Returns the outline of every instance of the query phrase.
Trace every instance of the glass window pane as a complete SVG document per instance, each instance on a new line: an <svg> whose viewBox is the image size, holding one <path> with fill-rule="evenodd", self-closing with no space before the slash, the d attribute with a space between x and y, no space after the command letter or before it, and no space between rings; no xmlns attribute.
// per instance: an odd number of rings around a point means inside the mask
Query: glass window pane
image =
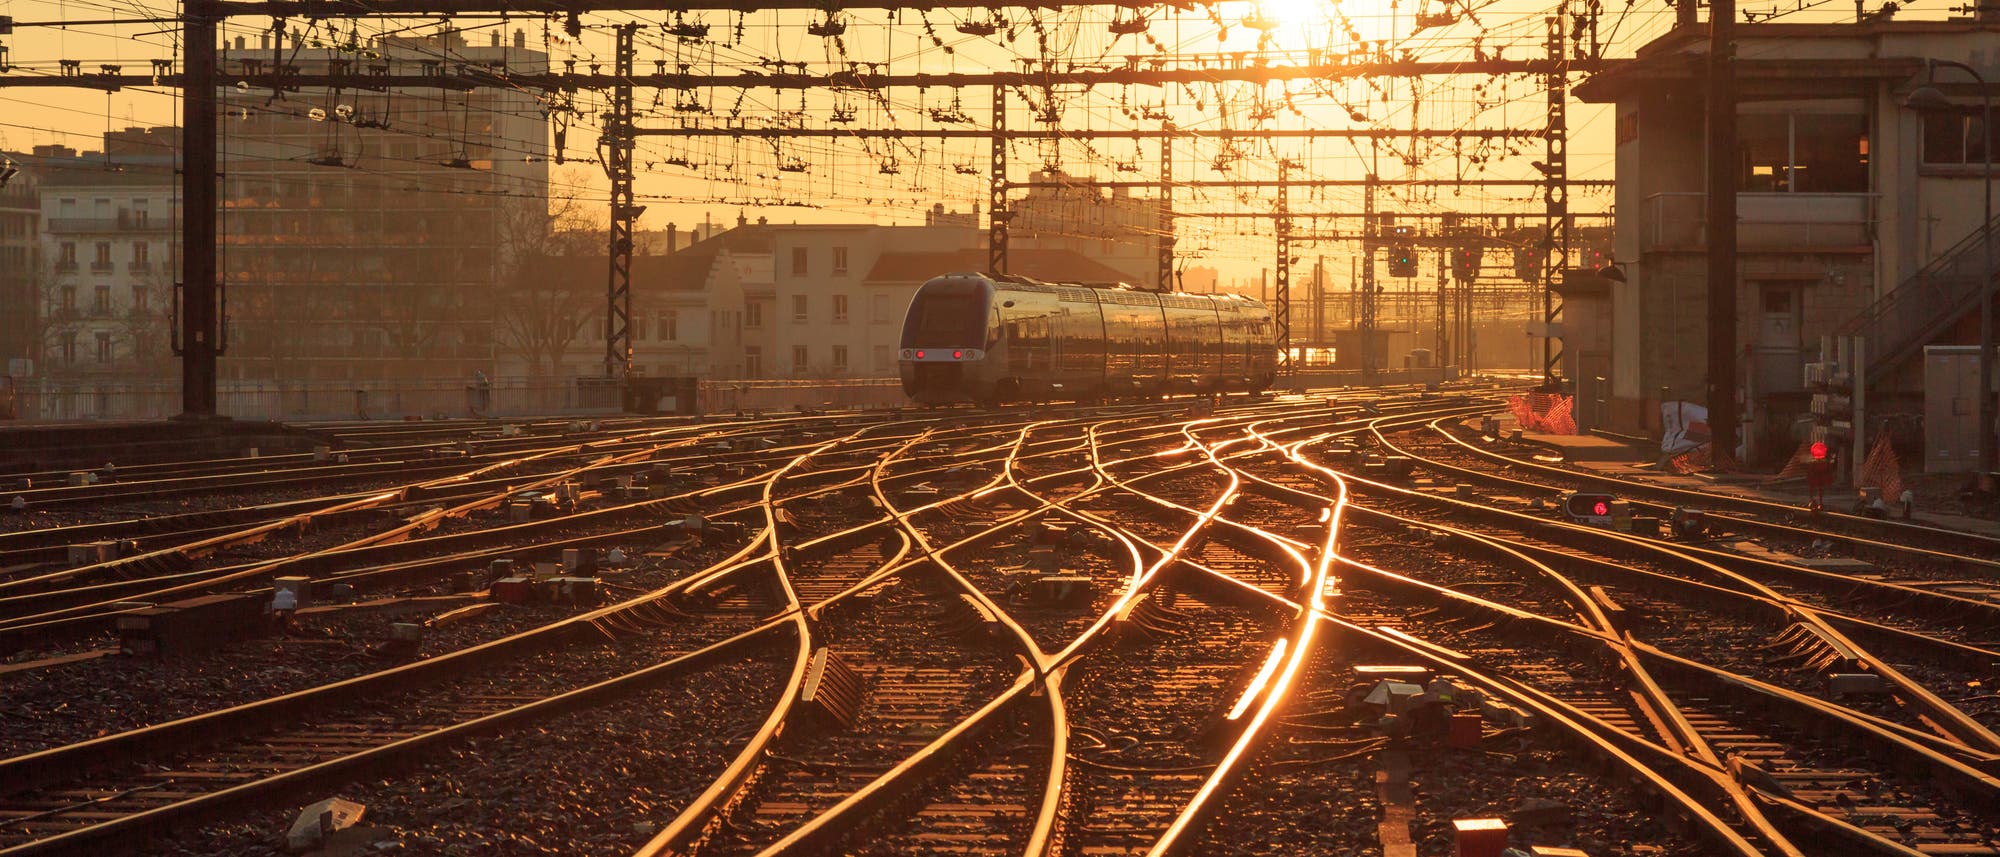
<svg viewBox="0 0 2000 857"><path fill-rule="evenodd" d="M1963 151L1964 119L1957 112L1939 112L1923 114L1923 162L1930 164L1955 164L1964 162Z"/></svg>
<svg viewBox="0 0 2000 857"><path fill-rule="evenodd" d="M1869 191L1867 117L1855 115L1797 114L1795 118L1794 163L1792 190L1800 192L1856 193Z"/></svg>
<svg viewBox="0 0 2000 857"><path fill-rule="evenodd" d="M1789 190L1790 118L1789 114L1745 114L1738 117L1739 150L1742 166L1739 176L1739 190L1747 192L1780 192Z"/></svg>

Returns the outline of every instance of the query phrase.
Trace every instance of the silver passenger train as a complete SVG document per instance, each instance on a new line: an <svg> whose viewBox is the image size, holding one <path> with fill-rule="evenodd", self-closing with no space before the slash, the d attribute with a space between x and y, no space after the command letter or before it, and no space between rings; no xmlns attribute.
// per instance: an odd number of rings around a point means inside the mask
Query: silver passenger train
<svg viewBox="0 0 2000 857"><path fill-rule="evenodd" d="M1236 295L1163 294L1129 288L1047 283L1006 275L954 273L933 278L919 288L908 310L901 338L899 367L905 394L918 403L1090 400L1181 392L1257 392L1274 382L1277 355L1271 313L1262 302Z"/></svg>

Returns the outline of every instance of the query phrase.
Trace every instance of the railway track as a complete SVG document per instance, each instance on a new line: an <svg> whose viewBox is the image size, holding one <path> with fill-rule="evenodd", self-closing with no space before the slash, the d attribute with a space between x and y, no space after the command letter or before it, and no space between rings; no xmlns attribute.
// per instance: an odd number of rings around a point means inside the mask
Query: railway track
<svg viewBox="0 0 2000 857"><path fill-rule="evenodd" d="M1178 404L794 418L696 426L621 425L601 443L500 448L460 470L543 454L549 466L423 489L463 513L383 543L342 551L292 550L201 568L216 591L252 589L269 575L303 569L329 584L346 574L398 599L504 556L531 563L570 545L645 555L664 540L700 548L666 557L613 607L519 613L522 630L340 681L0 760L0 832L11 853L65 853L128 846L167 828L179 852L236 849L306 797L366 782L388 839L479 847L495 834L559 849L657 854L953 853L998 855L1246 853L1272 848L1366 851L1405 840L1425 851L1448 849L1453 819L1521 813L1513 842L1611 849L1642 842L1670 854L1809 854L1824 841L1882 853L1992 853L1995 756L1976 689L1937 688L1985 669L1938 665L1984 651L1972 627L1880 607L1890 596L1762 577L1712 547L1569 535L1553 522L1503 520L1506 502L1467 503L1394 484L1339 450L1492 407L1477 390L1228 401L1210 414ZM533 813L471 831L436 833L445 804L403 786L482 764L462 747L531 765L553 753L603 754L602 743L517 741L555 716L615 724L653 702L733 726L653 735L639 758L685 766L694 782L667 782L651 769L609 774L595 759L571 773L619 809L558 822ZM1432 727L1403 727L1364 697L1384 664L1418 665L1487 707L1470 749L1446 745ZM219 521L163 531L155 545L235 533L343 501L336 487L323 497L243 504ZM553 476L598 492L543 520L505 521L491 510L519 495L507 479ZM1827 640L1853 647L1855 672L1889 681L1889 692L1826 698ZM1772 647L1765 653L1687 632L1698 621ZM0 614L0 632L28 640L39 613ZM20 589L63 593L107 582L80 575ZM229 776L197 790L160 773L205 770ZM59 619L105 621L85 591ZM1532 795L1563 807L1536 816L1515 805ZM551 774L507 794L556 788Z"/></svg>

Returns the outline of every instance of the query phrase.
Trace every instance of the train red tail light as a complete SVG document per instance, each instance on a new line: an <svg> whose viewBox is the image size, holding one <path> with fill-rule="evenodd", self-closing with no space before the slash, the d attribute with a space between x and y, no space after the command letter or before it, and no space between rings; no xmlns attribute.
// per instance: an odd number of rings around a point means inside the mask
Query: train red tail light
<svg viewBox="0 0 2000 857"><path fill-rule="evenodd" d="M921 350L917 350L915 354L916 359L920 360L925 358L925 352Z"/></svg>
<svg viewBox="0 0 2000 857"><path fill-rule="evenodd" d="M1813 441L1809 447L1809 453L1812 459L1816 461L1822 461L1826 460L1829 454L1829 447L1825 442L1819 441Z"/></svg>
<svg viewBox="0 0 2000 857"><path fill-rule="evenodd" d="M963 351L954 351L951 356L955 359L963 359Z"/></svg>

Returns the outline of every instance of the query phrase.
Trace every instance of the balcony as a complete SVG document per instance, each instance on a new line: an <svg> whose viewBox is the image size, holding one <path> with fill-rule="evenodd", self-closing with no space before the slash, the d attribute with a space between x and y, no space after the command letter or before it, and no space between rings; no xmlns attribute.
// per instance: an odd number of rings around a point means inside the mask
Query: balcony
<svg viewBox="0 0 2000 857"><path fill-rule="evenodd" d="M127 264L127 270L131 273L148 273L152 271L153 267L150 261L134 261Z"/></svg>
<svg viewBox="0 0 2000 857"><path fill-rule="evenodd" d="M160 233L172 231L172 223L164 218L158 220L129 218L51 218L46 221L48 233Z"/></svg>
<svg viewBox="0 0 2000 857"><path fill-rule="evenodd" d="M1749 252L1867 251L1873 248L1877 194L1868 193L1741 193L1737 195L1739 250ZM1701 251L1706 245L1706 193L1660 193L1645 199L1641 238L1641 252Z"/></svg>
<svg viewBox="0 0 2000 857"><path fill-rule="evenodd" d="M101 260L91 263L90 269L92 273L107 274L115 272L116 267L114 263L108 260Z"/></svg>
<svg viewBox="0 0 2000 857"><path fill-rule="evenodd" d="M54 271L59 274L64 273L75 273L78 269L78 263L73 260L59 260L54 263Z"/></svg>

